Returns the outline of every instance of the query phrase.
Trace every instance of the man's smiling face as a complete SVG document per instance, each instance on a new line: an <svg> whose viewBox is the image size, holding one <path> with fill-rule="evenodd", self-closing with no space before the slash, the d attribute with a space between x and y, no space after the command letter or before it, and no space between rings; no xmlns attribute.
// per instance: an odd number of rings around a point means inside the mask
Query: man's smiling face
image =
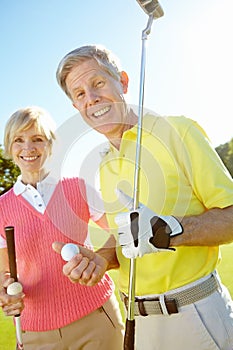
<svg viewBox="0 0 233 350"><path fill-rule="evenodd" d="M119 81L116 80L93 59L89 59L74 67L68 75L66 81L66 85L72 99L74 107L79 110L85 122L93 128L104 135L109 139L118 137L120 138L125 127L124 124L126 121L126 105L122 95L127 92L128 80L126 73L123 72L119 78Z"/></svg>

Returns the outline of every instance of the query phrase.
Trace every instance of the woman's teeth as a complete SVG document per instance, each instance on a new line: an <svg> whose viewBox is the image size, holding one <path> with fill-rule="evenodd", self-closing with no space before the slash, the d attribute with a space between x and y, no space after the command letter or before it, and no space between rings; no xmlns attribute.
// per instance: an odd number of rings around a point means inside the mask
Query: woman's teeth
<svg viewBox="0 0 233 350"><path fill-rule="evenodd" d="M32 156L28 157L21 157L23 160L28 161L32 161L37 159L39 157L37 156Z"/></svg>

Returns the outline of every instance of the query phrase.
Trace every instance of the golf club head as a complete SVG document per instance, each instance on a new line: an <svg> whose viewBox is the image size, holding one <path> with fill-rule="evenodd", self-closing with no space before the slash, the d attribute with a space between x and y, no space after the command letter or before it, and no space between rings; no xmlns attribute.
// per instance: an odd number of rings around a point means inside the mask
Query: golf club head
<svg viewBox="0 0 233 350"><path fill-rule="evenodd" d="M153 14L153 19L156 19L162 17L164 14L164 12L161 6L157 0L136 0L148 16Z"/></svg>

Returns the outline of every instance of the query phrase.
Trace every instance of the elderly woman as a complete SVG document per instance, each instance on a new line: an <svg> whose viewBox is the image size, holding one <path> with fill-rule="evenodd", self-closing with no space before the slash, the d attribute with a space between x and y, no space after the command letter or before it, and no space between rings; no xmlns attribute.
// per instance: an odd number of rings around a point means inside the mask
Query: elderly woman
<svg viewBox="0 0 233 350"><path fill-rule="evenodd" d="M46 111L40 108L33 106L16 111L6 123L4 140L6 156L13 159L20 169L21 174L11 190L0 197L0 304L6 316L14 316L21 313L21 323L23 331L23 341L26 350L48 349L90 349L97 350L122 349L123 327L118 305L115 299L113 282L105 272L109 268L105 254L111 252L111 248L95 253L85 247L87 241L88 223L90 218L102 227L107 227L105 216L100 209L101 202L97 195L87 195L90 191L82 179L76 178L63 179L56 181L50 175L45 162L52 155L52 148L55 137L52 120ZM23 292L10 297L6 292L6 288L12 281L9 275L9 270L4 227L14 225L17 262L18 278L23 286ZM52 250L52 244L59 253L61 246L56 241L66 243L71 242L80 245L80 252L72 260L65 264L61 257ZM88 203L89 198L96 203ZM98 212L93 209L98 206Z"/></svg>

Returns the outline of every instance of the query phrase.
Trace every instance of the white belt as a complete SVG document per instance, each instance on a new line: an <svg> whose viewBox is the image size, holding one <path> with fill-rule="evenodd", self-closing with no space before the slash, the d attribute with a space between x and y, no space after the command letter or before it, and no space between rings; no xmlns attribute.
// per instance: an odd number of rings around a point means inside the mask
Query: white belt
<svg viewBox="0 0 233 350"><path fill-rule="evenodd" d="M209 278L200 283L186 289L166 295L161 295L158 297L138 298L137 296L135 299L135 306L134 315L137 316L139 315L144 316L156 314L169 314L178 313L178 308L182 306L188 305L196 302L207 297L213 293L218 290L219 284L218 280L213 273ZM121 298L125 305L128 309L128 297L121 292Z"/></svg>

